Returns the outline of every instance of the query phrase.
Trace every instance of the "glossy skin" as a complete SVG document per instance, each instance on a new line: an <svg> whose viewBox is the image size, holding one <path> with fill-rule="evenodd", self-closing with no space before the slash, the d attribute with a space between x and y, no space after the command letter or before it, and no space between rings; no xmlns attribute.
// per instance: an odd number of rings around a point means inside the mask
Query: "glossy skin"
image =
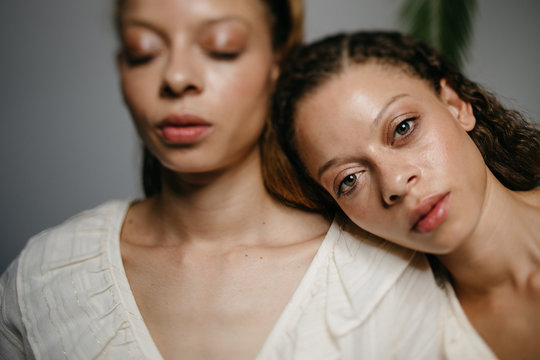
<svg viewBox="0 0 540 360"><path fill-rule="evenodd" d="M129 0L122 14L122 32L124 51L119 58L123 93L141 139L167 169L160 194L131 204L121 232L121 249L125 270L134 296L150 334L165 359L253 359L260 350L271 330L305 273L329 226L323 218L286 207L266 193L262 177L258 141L266 119L269 95L278 71L272 47L266 8L257 0Z"/></svg>
<svg viewBox="0 0 540 360"><path fill-rule="evenodd" d="M264 124L269 91L278 71L276 67L263 4L257 1L197 1L187 7L184 1L159 1L155 3L142 0L131 0L123 13L123 27L122 36L126 50L120 64L123 94L134 119L139 135L155 156L168 168L176 172L186 173L214 171L239 161L257 149L257 141ZM207 124L207 129L202 135L189 141L175 141L167 138L159 125L168 118L194 117Z"/></svg>
<svg viewBox="0 0 540 360"><path fill-rule="evenodd" d="M370 232L408 247L437 254L447 253L459 246L461 241L473 232L480 217L487 185L487 175L481 156L466 131L473 128L475 121L469 105L462 102L449 87L444 86L440 99L424 81L404 75L400 70L384 68L379 65L369 64L350 68L345 75L336 77L318 89L299 104L296 128L300 154L309 172L335 199L352 221Z"/></svg>
<svg viewBox="0 0 540 360"><path fill-rule="evenodd" d="M476 124L469 104L463 102L443 79L439 96L427 84L393 67L369 63L352 66L308 94L297 106L295 127L299 153L309 172L335 199L352 221L367 230L389 240L410 248L436 254L452 275L452 282L461 305L473 325L500 359L537 359L540 355L540 346L537 340L540 324L540 189L523 192L510 191L495 179L483 161L479 151L466 133Z"/></svg>

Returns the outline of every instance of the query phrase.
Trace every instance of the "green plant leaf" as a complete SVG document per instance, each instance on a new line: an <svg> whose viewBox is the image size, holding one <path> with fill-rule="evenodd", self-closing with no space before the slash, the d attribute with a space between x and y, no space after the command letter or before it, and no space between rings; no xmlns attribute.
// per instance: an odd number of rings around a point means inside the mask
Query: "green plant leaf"
<svg viewBox="0 0 540 360"><path fill-rule="evenodd" d="M472 34L473 20L477 6L477 0L404 0L401 6L399 15L401 23L405 25L408 34L433 46L443 53L447 58L451 62L458 67L461 67L466 57Z"/></svg>

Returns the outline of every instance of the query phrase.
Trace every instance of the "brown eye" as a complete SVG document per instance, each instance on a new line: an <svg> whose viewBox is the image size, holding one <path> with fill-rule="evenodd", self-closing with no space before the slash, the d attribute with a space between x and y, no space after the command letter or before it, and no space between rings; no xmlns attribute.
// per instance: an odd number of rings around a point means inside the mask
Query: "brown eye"
<svg viewBox="0 0 540 360"><path fill-rule="evenodd" d="M358 176L355 172L354 174L350 174L346 176L345 177L341 182L338 187L337 196L339 197L343 194L349 193L348 192L352 189L353 189L356 184L358 179Z"/></svg>
<svg viewBox="0 0 540 360"><path fill-rule="evenodd" d="M406 135L410 130L411 128L411 124L412 120L405 120L398 124L398 125L395 130L395 133L400 136Z"/></svg>
<svg viewBox="0 0 540 360"><path fill-rule="evenodd" d="M411 117L404 120L399 123L395 128L393 132L393 135L392 142L395 140L404 140L410 136L415 131L417 124L417 122L419 118L415 116L416 117Z"/></svg>

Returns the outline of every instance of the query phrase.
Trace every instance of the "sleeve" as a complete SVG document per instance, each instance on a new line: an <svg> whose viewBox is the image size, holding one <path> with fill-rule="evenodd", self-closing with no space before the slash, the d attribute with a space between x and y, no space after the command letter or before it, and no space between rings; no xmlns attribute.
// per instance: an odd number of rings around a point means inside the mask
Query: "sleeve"
<svg viewBox="0 0 540 360"><path fill-rule="evenodd" d="M33 357L28 343L25 339L25 331L22 319L22 316L18 302L17 295L17 286L16 282L18 265L18 259L14 261L2 275L0 279L0 360L32 359Z"/></svg>

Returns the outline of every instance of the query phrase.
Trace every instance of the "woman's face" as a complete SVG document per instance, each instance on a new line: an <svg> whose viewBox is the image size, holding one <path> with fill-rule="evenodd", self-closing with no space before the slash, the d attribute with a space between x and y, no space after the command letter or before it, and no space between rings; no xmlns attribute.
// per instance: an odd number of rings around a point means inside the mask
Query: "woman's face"
<svg viewBox="0 0 540 360"><path fill-rule="evenodd" d="M300 156L304 162L310 175L328 191L351 220L364 229L401 245L427 252L442 254L455 250L474 229L479 219L484 200L487 169L477 148L466 132L476 125L470 104L462 102L454 91L442 81L441 96L437 95L425 81L407 75L398 68L371 63L354 65L321 86L298 104L295 127Z"/></svg>
<svg viewBox="0 0 540 360"><path fill-rule="evenodd" d="M119 59L123 94L134 120L138 133L149 150L168 168L179 173L199 173L222 169L257 152L257 144L266 118L269 93L278 71L274 59L266 9L260 0L128 0L121 14L122 53Z"/></svg>

